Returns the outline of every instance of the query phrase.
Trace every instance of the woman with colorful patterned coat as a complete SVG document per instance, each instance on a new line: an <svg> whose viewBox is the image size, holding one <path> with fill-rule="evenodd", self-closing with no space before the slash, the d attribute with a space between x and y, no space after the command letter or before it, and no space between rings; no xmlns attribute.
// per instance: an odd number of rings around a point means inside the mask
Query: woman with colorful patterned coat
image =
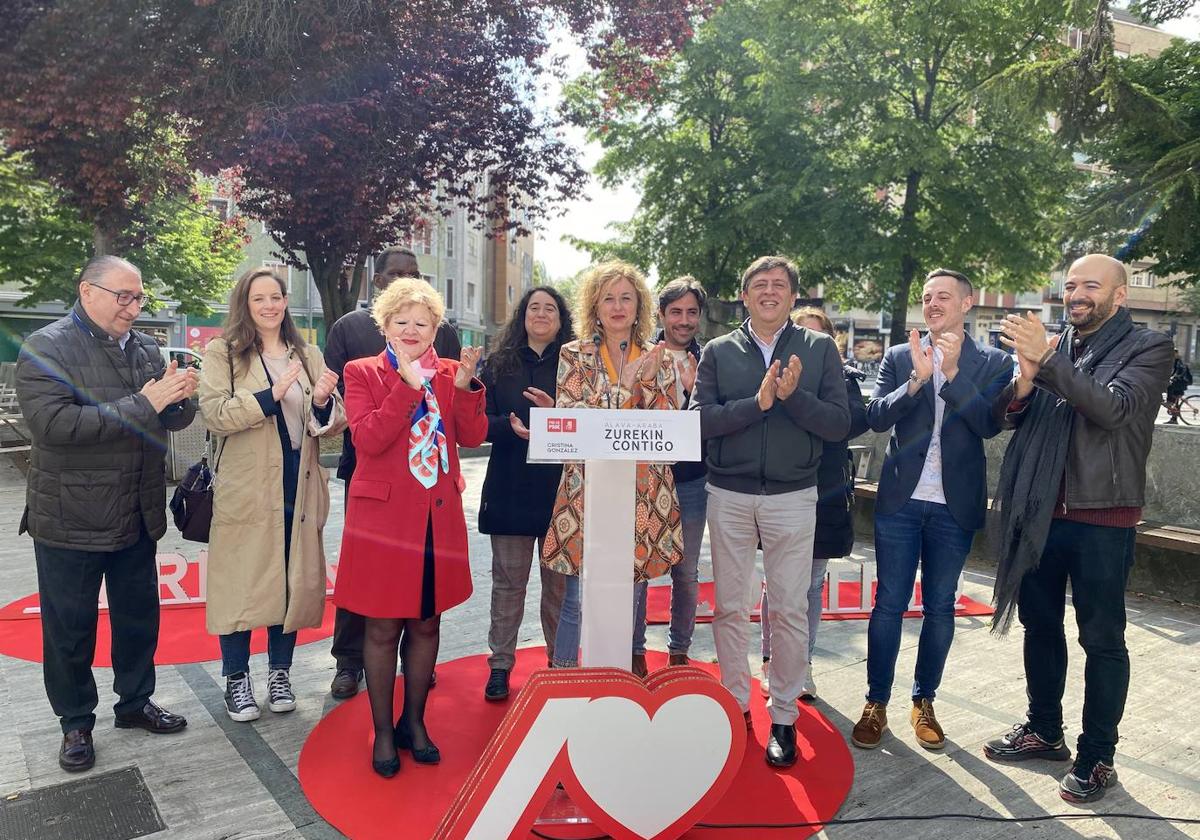
<svg viewBox="0 0 1200 840"><path fill-rule="evenodd" d="M579 293L577 322L583 338L565 344L561 350L557 378L556 406L565 408L678 409L674 365L670 355L648 340L655 325L652 297L642 273L622 260L598 264L585 275ZM548 532L542 545L542 564L569 576L554 648L554 667L574 667L578 662L580 630L580 573L583 561L584 466L576 462L564 466ZM636 474L634 554L632 560L634 580L639 583L662 575L682 559L683 542L678 500L671 468L667 464L639 463ZM647 672L644 655L633 657L633 673L644 678Z"/></svg>

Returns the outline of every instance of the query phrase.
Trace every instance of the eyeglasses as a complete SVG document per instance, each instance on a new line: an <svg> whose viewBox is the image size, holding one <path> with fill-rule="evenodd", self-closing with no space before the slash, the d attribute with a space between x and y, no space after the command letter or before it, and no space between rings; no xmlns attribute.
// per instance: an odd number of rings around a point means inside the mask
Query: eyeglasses
<svg viewBox="0 0 1200 840"><path fill-rule="evenodd" d="M127 306L135 302L141 307L145 306L149 299L148 295L144 293L134 293L127 291L116 291L90 281L89 285L96 287L112 294L116 297L118 305L123 306Z"/></svg>

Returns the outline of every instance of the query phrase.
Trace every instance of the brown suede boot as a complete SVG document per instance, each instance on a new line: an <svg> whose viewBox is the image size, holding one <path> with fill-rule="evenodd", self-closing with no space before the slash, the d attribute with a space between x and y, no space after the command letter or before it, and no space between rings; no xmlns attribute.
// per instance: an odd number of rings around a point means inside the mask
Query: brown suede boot
<svg viewBox="0 0 1200 840"><path fill-rule="evenodd" d="M945 738L944 733L935 716L932 701L925 698L914 699L910 718L917 739L921 746L930 750L938 750L943 748L945 744Z"/></svg>
<svg viewBox="0 0 1200 840"><path fill-rule="evenodd" d="M851 740L855 746L865 749L873 749L879 746L883 734L888 728L885 704L872 701L868 701L865 705L862 716L857 724L853 728Z"/></svg>

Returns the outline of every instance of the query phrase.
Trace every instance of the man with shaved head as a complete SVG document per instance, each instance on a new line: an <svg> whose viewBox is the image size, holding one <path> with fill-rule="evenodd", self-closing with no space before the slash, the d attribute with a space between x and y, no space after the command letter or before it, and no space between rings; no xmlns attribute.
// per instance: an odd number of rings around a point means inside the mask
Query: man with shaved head
<svg viewBox="0 0 1200 840"><path fill-rule="evenodd" d="M33 537L41 612L44 684L64 734L57 760L65 771L86 771L96 761L91 732L96 722L97 686L91 670L97 635L98 601L102 579L106 584L111 628L115 726L162 734L183 730L186 720L151 701L155 685L154 657L158 638L160 612L155 542L166 532L165 459L168 432L186 428L195 416L196 373L165 364L155 339L132 328L147 301L139 269L121 258L105 256L88 261L78 280L78 298L68 315L28 336L21 349L16 368L17 397L32 437L26 508L19 529Z"/></svg>
<svg viewBox="0 0 1200 840"><path fill-rule="evenodd" d="M1032 314L1006 316L1001 341L1016 352L1019 373L992 406L1005 428L1016 428L1005 455L996 500L995 541L999 549L994 629L1005 632L1015 611L1024 629L1024 660L1029 701L1026 721L984 746L985 755L995 761L1071 760L1063 735L1062 699L1066 684L1067 654L1064 626L1066 584L1070 581L1079 639L1085 653L1083 720L1072 769L1060 780L1060 797L1075 803L1098 800L1116 777L1113 762L1129 681L1129 658L1125 643L1125 583L1134 559L1135 527L1141 519L1148 457L1159 400L1172 369L1173 345L1166 335L1135 326L1126 307L1126 272L1119 260L1093 253L1073 262L1063 289L1069 325L1057 340L1049 340L1043 324Z"/></svg>

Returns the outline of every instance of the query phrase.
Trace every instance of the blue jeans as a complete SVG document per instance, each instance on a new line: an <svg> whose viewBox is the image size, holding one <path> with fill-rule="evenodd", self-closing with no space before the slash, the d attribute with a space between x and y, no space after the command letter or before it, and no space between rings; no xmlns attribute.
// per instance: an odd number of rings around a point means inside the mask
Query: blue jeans
<svg viewBox="0 0 1200 840"><path fill-rule="evenodd" d="M706 478L676 484L676 489L679 500L683 538L683 559L670 569L672 584L668 649L671 654L688 654L693 636L697 603L698 581L698 561L704 534L707 504ZM644 654L646 650L646 602L648 583L635 584L635 606L632 651L636 654Z"/></svg>
<svg viewBox="0 0 1200 840"><path fill-rule="evenodd" d="M808 660L811 665L817 635L822 619L824 582L828 564L828 558L818 559L814 557L812 565L811 583L807 594L809 638L808 647ZM762 636L762 658L764 662L771 658L771 644L769 610L767 589L764 582L762 595L760 625Z"/></svg>
<svg viewBox="0 0 1200 840"><path fill-rule="evenodd" d="M1025 629L1024 658L1029 703L1028 718L1035 732L1052 742L1063 735L1062 698L1065 690L1068 658L1064 627L1066 584L1070 580L1079 641L1085 652L1082 728L1077 743L1077 760L1098 760L1112 764L1130 678L1130 665L1124 634L1126 624L1125 584L1134 561L1136 529L1098 526L1054 519L1037 569L1029 571L1022 580L1018 601L1018 617Z"/></svg>
<svg viewBox="0 0 1200 840"><path fill-rule="evenodd" d="M552 661L553 667L577 667L578 662L581 632L581 578L579 574L566 576L566 585L554 645L554 656Z"/></svg>
<svg viewBox="0 0 1200 840"><path fill-rule="evenodd" d="M228 677L234 674L249 672L251 630L218 635L222 659L222 676ZM268 661L270 670L290 669L297 636L296 632L284 633L280 624L268 627Z"/></svg>
<svg viewBox="0 0 1200 840"><path fill-rule="evenodd" d="M972 543L973 532L960 528L946 505L910 499L894 514L875 514L875 535L878 587L868 629L867 700L885 704L889 701L900 643L903 617L912 595L918 564L921 570L923 618L911 697L933 700L941 680L954 632L954 612L957 583Z"/></svg>

